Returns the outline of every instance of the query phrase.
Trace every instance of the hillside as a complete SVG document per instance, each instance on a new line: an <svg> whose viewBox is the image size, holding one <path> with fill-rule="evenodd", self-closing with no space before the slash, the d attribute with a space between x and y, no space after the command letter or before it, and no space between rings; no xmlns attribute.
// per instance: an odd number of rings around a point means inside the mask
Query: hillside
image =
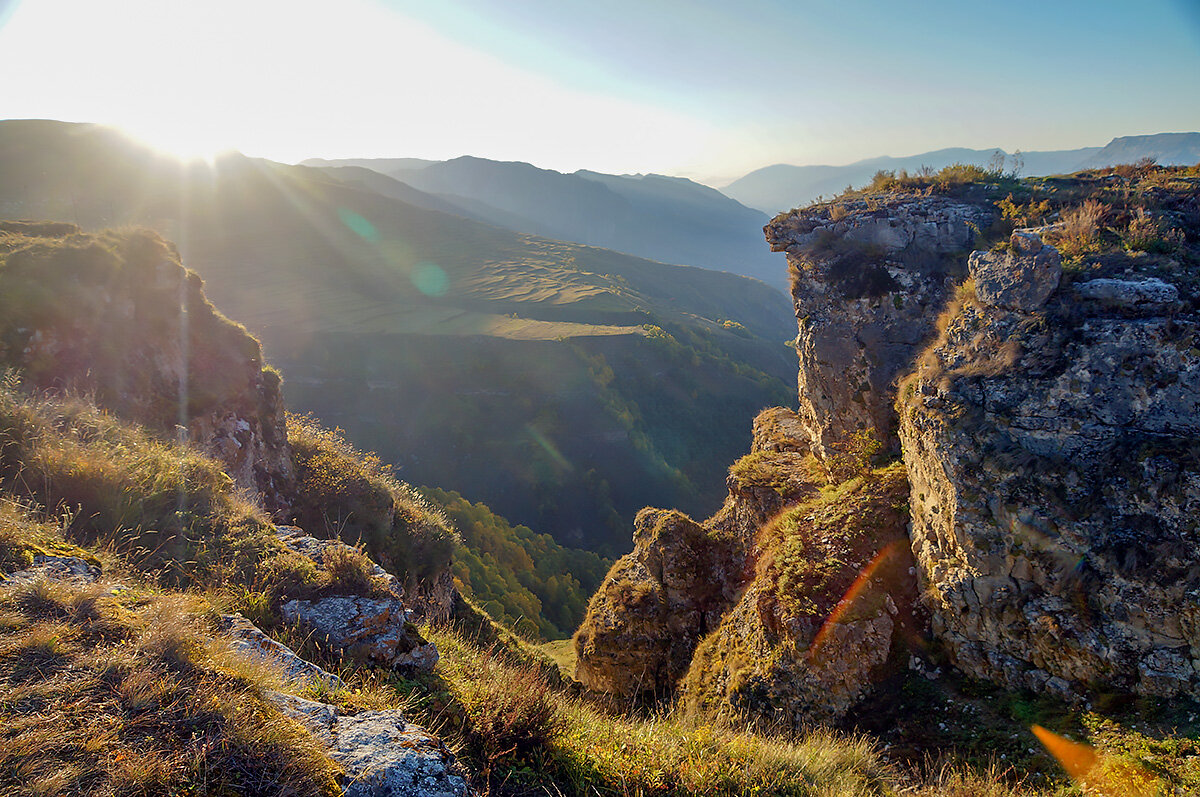
<svg viewBox="0 0 1200 797"><path fill-rule="evenodd" d="M807 204L822 196L829 198L841 193L848 185L860 189L879 170L917 172L926 167L935 171L955 163L963 163L986 167L998 152L1006 158L1010 168L1017 164L1017 154L995 149L950 148L901 157L878 157L840 166L776 164L756 170L720 189L726 194L749 206L773 213ZM1100 168L1152 158L1162 165L1189 165L1200 161L1200 133L1164 133L1152 135L1118 137L1103 147L1088 147L1070 150L1032 151L1020 153L1020 174L1036 176L1068 173L1089 168Z"/></svg>
<svg viewBox="0 0 1200 797"><path fill-rule="evenodd" d="M659 261L695 265L754 277L782 289L786 287L780 260L760 247L760 230L766 219L762 213L744 206L717 191L685 179L653 175L610 175L587 171L565 174L516 162L500 162L474 157L463 157L431 164L405 164L393 159L347 161L346 165L365 166L461 208L466 215L512 230L611 249ZM313 165L339 165L339 161L306 161Z"/></svg>
<svg viewBox="0 0 1200 797"><path fill-rule="evenodd" d="M459 490L504 515L570 545L614 554L627 545L627 522L653 495L665 495L700 512L718 504L725 462L744 446L739 423L712 424L713 418L751 418L761 407L785 400L793 368L791 313L777 291L750 279L703 269L666 265L604 250L522 235L341 184L314 170L229 155L212 164L182 164L155 155L102 128L49 122L4 122L0 124L0 212L77 221L87 228L140 222L175 238L186 261L205 279L209 296L257 335L287 381L291 405L344 428L350 440L398 465L405 480Z"/></svg>

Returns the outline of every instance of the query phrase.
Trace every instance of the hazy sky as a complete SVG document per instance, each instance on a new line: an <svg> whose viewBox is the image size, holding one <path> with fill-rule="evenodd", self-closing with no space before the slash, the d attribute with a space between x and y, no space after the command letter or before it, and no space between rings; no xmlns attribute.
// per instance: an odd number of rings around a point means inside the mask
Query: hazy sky
<svg viewBox="0 0 1200 797"><path fill-rule="evenodd" d="M200 154L227 147L288 162L308 157L405 156L440 159L469 154L560 169L688 174L718 183L770 163L843 163L879 155L904 155L950 146L1035 150L1101 145L1117 135L1200 130L1200 0L986 0L729 0L205 0L0 0L0 118L48 118L116 124L164 150Z"/></svg>

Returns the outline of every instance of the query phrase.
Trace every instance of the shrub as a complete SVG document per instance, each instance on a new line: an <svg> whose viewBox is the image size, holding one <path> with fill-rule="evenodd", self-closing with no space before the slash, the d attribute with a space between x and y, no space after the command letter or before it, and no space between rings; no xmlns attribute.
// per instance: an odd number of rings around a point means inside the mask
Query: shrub
<svg viewBox="0 0 1200 797"><path fill-rule="evenodd" d="M1158 218L1146 212L1145 208L1138 208L1121 235L1122 244L1128 250L1161 253L1168 253L1175 250L1183 241L1183 236L1179 231L1168 227Z"/></svg>
<svg viewBox="0 0 1200 797"><path fill-rule="evenodd" d="M1100 236L1101 224L1106 214L1106 205L1095 199L1088 199L1078 206L1062 212L1060 228L1050 234L1051 241L1064 256L1075 256L1099 251L1101 247Z"/></svg>
<svg viewBox="0 0 1200 797"><path fill-rule="evenodd" d="M831 452L824 462L829 479L833 483L839 483L870 471L872 460L882 449L882 445L871 429L858 429L847 438L839 441L830 446Z"/></svg>

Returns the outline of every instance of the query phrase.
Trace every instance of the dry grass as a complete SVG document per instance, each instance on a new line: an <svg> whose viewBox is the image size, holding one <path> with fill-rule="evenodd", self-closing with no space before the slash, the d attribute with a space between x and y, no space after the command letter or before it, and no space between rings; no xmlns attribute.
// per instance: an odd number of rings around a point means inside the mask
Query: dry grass
<svg viewBox="0 0 1200 797"><path fill-rule="evenodd" d="M270 523L261 510L240 494L218 464L191 447L158 439L139 427L126 425L81 398L49 399L26 395L11 375L0 382L0 486L45 513L65 518L64 534L73 543L111 549L141 571L152 573L164 584L215 583L250 579L259 560L279 547L272 536Z"/></svg>
<svg viewBox="0 0 1200 797"><path fill-rule="evenodd" d="M1100 235L1107 212L1107 208L1105 204L1095 199L1088 199L1079 206L1063 211L1061 218L1061 226L1047 236L1047 241L1057 247L1064 257L1071 257L1100 251L1102 247Z"/></svg>
<svg viewBox="0 0 1200 797"><path fill-rule="evenodd" d="M0 644L0 792L17 795L70 794L110 795L208 793L324 795L336 793L336 769L307 731L283 716L266 700L263 692L279 683L274 673L237 655L211 637L192 598L127 590L114 594L111 585L77 586L41 581L0 592L0 607L6 632Z"/></svg>
<svg viewBox="0 0 1200 797"><path fill-rule="evenodd" d="M819 731L792 742L693 724L671 714L641 718L612 715L597 706L546 685L539 672L489 654L455 633L431 632L443 656L436 678L422 688L425 697L416 709L452 743L457 743L503 793L634 795L826 795L830 796L886 795L889 770L868 740ZM511 733L504 750L481 750L472 734L499 719ZM505 722L506 717L527 718L523 724ZM499 708L508 706L502 718L495 717Z"/></svg>
<svg viewBox="0 0 1200 797"><path fill-rule="evenodd" d="M313 534L337 537L353 545L362 544L368 553L390 572L411 583L427 579L449 568L455 542L454 535L446 518L408 485L398 481L376 455L359 451L347 442L340 431L321 428L311 417L288 415L288 434L296 459L297 491L292 504L299 524Z"/></svg>

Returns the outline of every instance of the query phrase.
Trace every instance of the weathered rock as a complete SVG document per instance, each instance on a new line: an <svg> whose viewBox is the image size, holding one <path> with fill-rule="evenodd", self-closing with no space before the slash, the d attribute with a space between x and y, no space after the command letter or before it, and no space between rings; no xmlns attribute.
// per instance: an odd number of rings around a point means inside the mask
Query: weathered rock
<svg viewBox="0 0 1200 797"><path fill-rule="evenodd" d="M1173 285L1155 277L1141 280L1127 280L1104 278L1078 283L1073 287L1080 298L1098 302L1115 307L1153 312L1161 312L1179 300L1179 292Z"/></svg>
<svg viewBox="0 0 1200 797"><path fill-rule="evenodd" d="M969 249L976 229L988 226L995 214L990 207L943 197L896 194L864 200L845 200L837 206L819 206L778 216L764 229L772 250L786 252L792 276L792 294L800 330L796 342L799 358L799 415L814 453L825 461L832 453L830 446L862 428L871 431L878 440L894 446L894 380L933 335L935 319L950 290L966 274L962 255Z"/></svg>
<svg viewBox="0 0 1200 797"><path fill-rule="evenodd" d="M282 713L305 726L344 770L343 793L349 797L468 797L474 793L470 787L466 771L439 740L417 725L407 722L400 710L369 711L354 715L344 715L333 705L300 697L292 693L274 692L268 696ZM272 640L239 615L225 615L222 619L239 650L254 658L265 658L280 667L292 687L321 682L335 689L345 686L339 678L300 658L286 646Z"/></svg>
<svg viewBox="0 0 1200 797"><path fill-rule="evenodd" d="M887 675L906 666L907 655L892 655L905 647L896 640L912 638L917 626L912 613L917 594L905 529L907 484L902 467L895 466L874 475L834 502L815 500L784 511L763 531L756 550L757 566L754 578L715 632L706 637L696 651L685 679L680 684L681 701L693 711L739 722L752 722L782 730L797 730L815 721L837 721Z"/></svg>
<svg viewBox="0 0 1200 797"><path fill-rule="evenodd" d="M339 677L301 658L289 648L270 637L240 614L220 615L220 630L229 637L237 651L268 662L278 667L292 685L300 687L317 683L330 688L341 688L345 685Z"/></svg>
<svg viewBox="0 0 1200 797"><path fill-rule="evenodd" d="M960 670L1007 685L1075 697L1096 686L1159 695L1200 695L1200 572L1195 553L1200 543L1200 354L1196 317L1129 315L1103 301L1078 304L1067 292L1032 314L967 301L901 400L901 436L911 483L912 543L924 592L929 597L934 629ZM1107 282L1082 291L1091 298L1171 295L1158 287L1140 288Z"/></svg>
<svg viewBox="0 0 1200 797"><path fill-rule="evenodd" d="M281 615L285 622L298 624L312 630L320 641L348 655L391 667L430 671L439 660L435 645L425 640L409 619L409 613L402 601L397 599L345 596L320 598L316 600L292 600L282 604Z"/></svg>
<svg viewBox="0 0 1200 797"><path fill-rule="evenodd" d="M5 575L0 573L0 584L14 585L32 582L44 578L52 580L63 580L84 583L93 583L101 576L101 569L96 565L76 556L35 555L32 567Z"/></svg>
<svg viewBox="0 0 1200 797"><path fill-rule="evenodd" d="M465 772L442 743L422 728L407 722L398 710L385 710L338 717L331 730L335 741L329 755L346 770L345 797L465 797L473 793L468 784Z"/></svg>
<svg viewBox="0 0 1200 797"><path fill-rule="evenodd" d="M617 695L666 694L686 669L692 652L701 637L716 626L736 596L735 591L744 580L745 549L739 541L709 530L676 511L646 508L635 519L634 551L618 560L589 604L588 612L574 639L577 658L575 677L590 689Z"/></svg>
<svg viewBox="0 0 1200 797"><path fill-rule="evenodd" d="M977 298L983 303L1009 309L1031 311L1043 305L1058 286L1062 273L1061 258L1057 249L1042 242L1040 236L1028 230L1016 230L1010 237L1011 252L973 252L968 259L969 274L974 281Z"/></svg>
<svg viewBox="0 0 1200 797"><path fill-rule="evenodd" d="M726 481L728 496L720 511L704 524L740 542L746 551L752 550L757 532L785 507L810 497L817 489L818 474L809 451L807 436L798 416L793 410L778 407L765 409L754 420L752 451L731 467Z"/></svg>
<svg viewBox="0 0 1200 797"><path fill-rule="evenodd" d="M281 488L293 480L278 374L263 368L261 346L244 328L222 317L205 298L201 278L183 267L175 248L150 231L88 235L72 225L27 227L28 240L9 256L0 277L0 295L26 299L6 306L0 314L0 358L21 369L23 380L40 390L75 391L93 396L99 405L165 435L184 437L223 462L228 474L240 485L259 492L272 509L283 501Z"/></svg>

